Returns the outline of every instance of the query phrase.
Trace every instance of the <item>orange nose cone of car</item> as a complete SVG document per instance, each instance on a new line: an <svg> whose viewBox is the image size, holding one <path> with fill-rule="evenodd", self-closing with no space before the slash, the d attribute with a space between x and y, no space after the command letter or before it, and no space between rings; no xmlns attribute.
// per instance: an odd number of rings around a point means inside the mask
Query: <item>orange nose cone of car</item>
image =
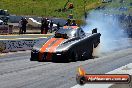
<svg viewBox="0 0 132 88"><path fill-rule="evenodd" d="M40 50L39 56L39 60L42 61L43 52L45 52L49 45L56 40L56 38L52 38L50 39L44 44Z"/></svg>
<svg viewBox="0 0 132 88"><path fill-rule="evenodd" d="M64 40L65 39L61 38L55 42L48 50L49 52L46 59L49 60L51 60L52 55L53 51L54 53L56 49Z"/></svg>
<svg viewBox="0 0 132 88"><path fill-rule="evenodd" d="M59 38L59 39L58 38L52 38L46 42L47 42L43 45L43 47L40 49L39 60L42 61L43 58L43 53L46 52L47 47L48 48L48 51L49 53L47 54L47 56L46 56L46 60L51 60L52 53L55 52L56 49L64 40L63 38ZM49 45L54 42L54 44L53 45L49 47ZM54 41L55 41L55 42Z"/></svg>

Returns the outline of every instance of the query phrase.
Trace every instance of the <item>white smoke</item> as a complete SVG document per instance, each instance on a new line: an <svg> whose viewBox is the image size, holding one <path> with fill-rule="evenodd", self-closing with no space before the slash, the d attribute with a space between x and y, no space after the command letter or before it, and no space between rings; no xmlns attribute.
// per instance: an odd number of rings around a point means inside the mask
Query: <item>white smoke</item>
<svg viewBox="0 0 132 88"><path fill-rule="evenodd" d="M102 12L96 11L92 11L88 16L87 20L86 18L87 25L83 27L84 31L90 33L88 32L92 32L92 29L97 28L99 33L101 33L101 42L98 48L98 50L96 50L96 54L99 54L113 51L113 50L122 48L123 47L128 46L129 44L127 40L123 39L125 36L125 38L127 37L125 33L124 33L122 28L119 25L118 19L115 18L117 17L110 15L108 15Z"/></svg>

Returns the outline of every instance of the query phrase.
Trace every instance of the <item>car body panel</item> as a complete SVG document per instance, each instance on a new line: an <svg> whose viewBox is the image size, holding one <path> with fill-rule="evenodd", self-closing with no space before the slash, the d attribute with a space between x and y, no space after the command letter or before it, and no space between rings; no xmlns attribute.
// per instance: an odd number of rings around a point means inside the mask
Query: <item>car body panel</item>
<svg viewBox="0 0 132 88"><path fill-rule="evenodd" d="M100 42L100 38L101 34L99 33L88 34L84 33L84 31L79 27L75 27L67 26L69 27L64 27L59 30L54 34L56 35L51 36L48 38L44 40L40 40L33 48L31 52L31 60L46 61L58 60L62 60L62 62L65 58L65 61L68 57L68 59L72 57L72 59L74 58L75 54L77 54L79 59L79 57L88 56L88 54L86 53L92 52L93 45L96 44L98 45ZM73 35L72 33L73 31Z"/></svg>

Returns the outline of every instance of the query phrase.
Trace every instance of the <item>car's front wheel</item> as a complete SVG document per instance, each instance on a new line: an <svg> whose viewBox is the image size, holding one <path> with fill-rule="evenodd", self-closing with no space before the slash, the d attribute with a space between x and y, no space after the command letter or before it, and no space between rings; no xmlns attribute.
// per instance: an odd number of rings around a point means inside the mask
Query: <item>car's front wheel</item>
<svg viewBox="0 0 132 88"><path fill-rule="evenodd" d="M74 50L72 54L72 61L74 62L82 59L82 56L78 50ZM78 51L78 52L77 53L77 51Z"/></svg>
<svg viewBox="0 0 132 88"><path fill-rule="evenodd" d="M34 61L34 58L33 60L31 56L30 58L30 61Z"/></svg>
<svg viewBox="0 0 132 88"><path fill-rule="evenodd" d="M75 50L74 53L73 52L72 56L73 54L72 61L77 61L79 58L79 56L77 52Z"/></svg>

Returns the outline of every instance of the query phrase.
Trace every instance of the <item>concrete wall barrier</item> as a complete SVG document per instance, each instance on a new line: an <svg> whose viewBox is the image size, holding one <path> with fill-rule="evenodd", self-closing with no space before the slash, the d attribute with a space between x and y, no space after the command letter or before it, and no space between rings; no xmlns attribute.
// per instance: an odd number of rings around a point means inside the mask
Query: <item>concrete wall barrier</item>
<svg viewBox="0 0 132 88"><path fill-rule="evenodd" d="M15 39L13 40L0 40L0 52L10 52L15 51L28 50L32 49L33 45L39 40L37 39L16 39L18 40Z"/></svg>
<svg viewBox="0 0 132 88"><path fill-rule="evenodd" d="M4 42L2 41L0 41L0 52L4 51L6 48L6 46Z"/></svg>
<svg viewBox="0 0 132 88"><path fill-rule="evenodd" d="M12 34L12 31L13 25L0 25L0 34Z"/></svg>

